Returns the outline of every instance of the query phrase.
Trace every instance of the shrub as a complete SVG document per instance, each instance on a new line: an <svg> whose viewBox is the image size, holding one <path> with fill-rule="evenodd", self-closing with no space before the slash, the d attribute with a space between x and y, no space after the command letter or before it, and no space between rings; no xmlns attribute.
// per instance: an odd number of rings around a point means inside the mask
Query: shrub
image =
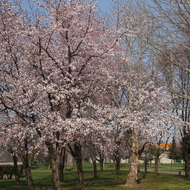
<svg viewBox="0 0 190 190"><path fill-rule="evenodd" d="M5 175L9 176L9 179L11 179L13 174L15 174L14 167L13 165L0 165L0 179L3 179L4 174ZM23 175L23 165L18 165L19 175L21 178Z"/></svg>

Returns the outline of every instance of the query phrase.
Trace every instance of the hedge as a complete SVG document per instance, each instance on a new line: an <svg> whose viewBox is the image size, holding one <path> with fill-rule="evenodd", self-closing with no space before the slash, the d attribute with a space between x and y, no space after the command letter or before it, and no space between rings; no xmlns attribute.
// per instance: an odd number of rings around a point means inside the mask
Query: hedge
<svg viewBox="0 0 190 190"><path fill-rule="evenodd" d="M8 175L6 176L10 179L12 179L12 175L16 174L15 173L15 170L13 165L0 165L0 179L3 179L3 176L6 175ZM23 175L23 165L18 165L19 176L22 177Z"/></svg>

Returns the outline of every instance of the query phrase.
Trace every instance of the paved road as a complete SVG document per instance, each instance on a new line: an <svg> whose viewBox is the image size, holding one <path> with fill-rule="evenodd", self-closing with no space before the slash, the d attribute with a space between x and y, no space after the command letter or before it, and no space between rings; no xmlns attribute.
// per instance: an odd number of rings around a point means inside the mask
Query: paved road
<svg viewBox="0 0 190 190"><path fill-rule="evenodd" d="M162 171L163 170L171 170L171 168L169 167L167 168L159 169L158 173L164 173L169 174L180 175L184 176L185 174L184 170L182 169L184 168L176 168L176 167L172 169L173 171L172 172ZM154 172L154 169L148 169L149 172ZM143 171L142 169L141 171ZM184 171L181 171L182 170Z"/></svg>

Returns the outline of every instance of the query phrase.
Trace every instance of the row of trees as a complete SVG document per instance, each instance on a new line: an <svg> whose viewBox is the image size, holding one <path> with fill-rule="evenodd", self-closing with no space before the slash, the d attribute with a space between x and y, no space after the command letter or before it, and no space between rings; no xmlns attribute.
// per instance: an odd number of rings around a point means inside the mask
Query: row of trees
<svg viewBox="0 0 190 190"><path fill-rule="evenodd" d="M189 133L189 121L190 117L189 113L189 86L190 82L189 73L190 72L189 67L189 16L190 5L188 0L182 1L176 0L172 1L166 0L162 1L156 0L152 0L152 6L149 6L151 11L146 15L152 19L152 29L154 36L152 37L148 37L148 43L157 51L155 56L159 71L164 80L165 86L170 94L174 97L173 102L173 110L184 122L184 123L179 130L179 135L177 132L177 140L181 142L182 151L182 155L185 162L185 174L186 178L190 179L189 168L190 163L189 146L189 140L190 142Z"/></svg>
<svg viewBox="0 0 190 190"><path fill-rule="evenodd" d="M160 19L169 19L166 13L163 18L163 9L170 7L169 0L167 6L163 6L154 0L156 11L142 3L135 6L132 2L122 3L118 1L115 5L111 19L101 17L98 13L96 1L92 0L87 3L85 0L53 1L46 0L31 2L30 9L23 9L19 1L12 2L3 0L0 5L0 16L1 20L0 29L0 67L1 71L0 78L0 107L1 119L0 132L1 146L11 152L15 159L19 156L22 160L26 175L29 190L34 190L33 181L28 160L29 154L34 150L38 151L42 149L50 155L52 170L53 190L60 190L60 172L63 167L64 150L69 151L76 161L80 187L84 187L82 165L82 149L89 147L95 171L97 158L102 162L105 154L110 155L119 163L121 157L125 157L127 151L130 156L130 169L125 186L135 186L138 178L138 160L146 146L155 137L168 141L168 134L176 128L183 126L181 133L184 146L188 146L188 132L189 113L188 100L189 79L188 56L184 56L188 50L188 45L181 40L184 32L177 33L169 24L176 26L176 20L164 26ZM186 175L188 178L189 157L185 157L187 171ZM174 33L179 39L176 44ZM182 125L180 117L184 121ZM170 31L170 35L165 36Z"/></svg>

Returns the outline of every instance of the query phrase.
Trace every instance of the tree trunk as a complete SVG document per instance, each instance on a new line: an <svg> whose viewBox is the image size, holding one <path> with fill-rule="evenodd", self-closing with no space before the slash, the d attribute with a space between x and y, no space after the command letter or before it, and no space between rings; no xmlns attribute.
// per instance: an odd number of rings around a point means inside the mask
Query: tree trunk
<svg viewBox="0 0 190 190"><path fill-rule="evenodd" d="M146 158L144 165L145 163L145 172L147 172L148 160Z"/></svg>
<svg viewBox="0 0 190 190"><path fill-rule="evenodd" d="M103 150L98 149L100 150L97 151L98 155L99 158L97 158L95 159L99 162L100 170L103 174L104 170L104 155L102 151Z"/></svg>
<svg viewBox="0 0 190 190"><path fill-rule="evenodd" d="M182 139L183 147L183 156L185 164L185 177L188 179L190 179L190 175L189 170L190 170L189 163L190 162L189 159L189 145L190 141L189 143L190 136L187 134L186 133Z"/></svg>
<svg viewBox="0 0 190 190"><path fill-rule="evenodd" d="M60 181L63 182L64 180L64 173L65 159L65 149L64 147L62 153L61 157L59 171Z"/></svg>
<svg viewBox="0 0 190 190"><path fill-rule="evenodd" d="M140 171L140 166L138 162L138 168L137 175L137 179L140 179L141 178ZM139 160L139 159L138 158L138 160Z"/></svg>
<svg viewBox="0 0 190 190"><path fill-rule="evenodd" d="M83 174L82 159L82 145L78 144L80 143L75 142L74 144L68 144L68 149L69 147L70 152L76 161L77 169L78 181L79 185L78 183L79 188L84 188L84 181Z"/></svg>
<svg viewBox="0 0 190 190"><path fill-rule="evenodd" d="M28 155L23 156L21 158L23 163L24 169L26 175L27 183L27 189L30 190L34 190L33 181L33 180L29 164L28 159Z"/></svg>
<svg viewBox="0 0 190 190"><path fill-rule="evenodd" d="M104 157L103 156L99 154L99 157L101 158L97 159L99 163L100 168L100 172L102 172L103 174L104 170Z"/></svg>
<svg viewBox="0 0 190 190"><path fill-rule="evenodd" d="M34 190L33 181L33 180L31 172L29 165L27 166L29 167L25 167L25 171L26 175L28 188L26 189L30 190Z"/></svg>
<svg viewBox="0 0 190 190"><path fill-rule="evenodd" d="M100 171L103 172L104 172L104 159L100 159L99 161L100 167Z"/></svg>
<svg viewBox="0 0 190 190"><path fill-rule="evenodd" d="M20 177L18 167L17 160L18 162L18 157L15 155L13 155L14 171L15 179L15 183L16 185L20 185Z"/></svg>
<svg viewBox="0 0 190 190"><path fill-rule="evenodd" d="M188 149L187 148L186 150L187 146L186 144L183 148L183 152L184 158L185 166L184 170L185 168L185 177L188 179L190 179L190 175L189 170L190 170L189 163L189 159L188 155L189 157L188 153Z"/></svg>
<svg viewBox="0 0 190 190"><path fill-rule="evenodd" d="M93 170L94 178L97 178L98 177L97 172L97 166L96 159L97 161L96 154L96 150L94 146L93 146L91 147L90 147L89 151L93 166Z"/></svg>
<svg viewBox="0 0 190 190"><path fill-rule="evenodd" d="M144 154L145 154L144 160L144 164L145 168L144 166L144 171L147 172L148 163L147 152L145 150Z"/></svg>
<svg viewBox="0 0 190 190"><path fill-rule="evenodd" d="M72 155L68 152L67 153L67 162L66 167L69 168L73 168L74 166L74 160Z"/></svg>
<svg viewBox="0 0 190 190"><path fill-rule="evenodd" d="M94 178L97 178L98 177L97 173L97 169L96 158L92 160L93 164Z"/></svg>
<svg viewBox="0 0 190 190"><path fill-rule="evenodd" d="M120 175L120 169L121 157L120 156L116 156L115 160L115 164L116 174L119 175Z"/></svg>
<svg viewBox="0 0 190 190"><path fill-rule="evenodd" d="M82 164L82 160L83 159L80 158L76 159L77 170L78 178L79 186L80 188L84 188L84 184L83 171Z"/></svg>
<svg viewBox="0 0 190 190"><path fill-rule="evenodd" d="M54 160L56 159L51 158L52 172L52 176L53 186L53 190L60 190L61 189L60 186L59 170L60 163L58 162L60 161Z"/></svg>
<svg viewBox="0 0 190 190"><path fill-rule="evenodd" d="M83 174L82 159L82 154L81 149L82 151L82 146L80 144L76 143L74 145L75 154L75 158L77 167L78 180L79 184L78 183L79 187L80 188L84 188L84 181Z"/></svg>
<svg viewBox="0 0 190 190"><path fill-rule="evenodd" d="M53 190L61 190L60 185L60 174L59 170L61 158L63 148L62 147L60 144L55 147L57 148L54 148L53 144L50 144L48 147L50 158L50 160L52 168L52 178L53 186Z"/></svg>
<svg viewBox="0 0 190 190"><path fill-rule="evenodd" d="M131 139L130 144L131 153L130 156L130 165L129 174L128 174L125 186L134 187L137 185L138 173L138 168L139 162L138 157L139 159L138 150L138 135L134 132L130 135L132 135L130 141Z"/></svg>
<svg viewBox="0 0 190 190"><path fill-rule="evenodd" d="M190 176L189 169L190 171L189 162L187 158L185 160L184 158L185 164L185 177L188 179L190 179Z"/></svg>
<svg viewBox="0 0 190 190"><path fill-rule="evenodd" d="M25 150L25 154L24 155L20 155L20 157L23 163L24 170L26 174L27 184L27 189L30 190L34 190L33 180L29 164L28 148L28 143L26 138L24 141L25 145L24 143Z"/></svg>
<svg viewBox="0 0 190 190"><path fill-rule="evenodd" d="M158 175L158 171L159 161L159 154L160 153L156 152L155 157L155 169L154 174L157 175ZM156 149L156 151L157 151L157 150Z"/></svg>

